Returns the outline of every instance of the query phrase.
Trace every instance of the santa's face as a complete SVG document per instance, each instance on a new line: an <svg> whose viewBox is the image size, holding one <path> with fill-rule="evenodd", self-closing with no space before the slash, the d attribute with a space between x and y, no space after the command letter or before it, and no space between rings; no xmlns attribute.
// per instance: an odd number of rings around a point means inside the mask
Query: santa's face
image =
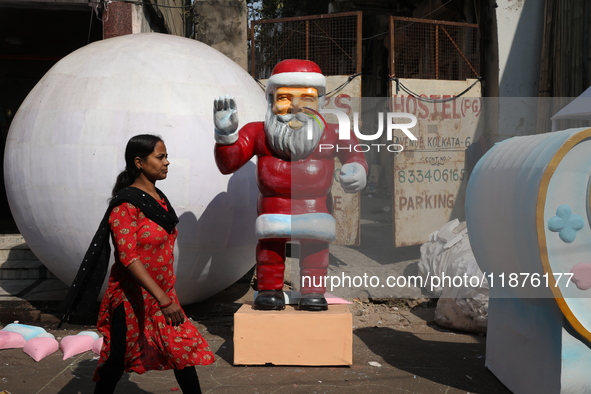
<svg viewBox="0 0 591 394"><path fill-rule="evenodd" d="M316 147L322 135L324 127L323 122L318 122L311 117L314 111L318 111L318 93L316 88L303 88L281 87L276 90L273 96L273 101L268 110L265 121L265 131L272 150L280 157L287 160L297 161L306 158ZM308 124L309 120L311 126L301 127ZM308 129L311 128L311 137Z"/></svg>
<svg viewBox="0 0 591 394"><path fill-rule="evenodd" d="M295 114L299 112L306 112L307 107L317 111L318 109L318 94L317 89L310 87L305 88L287 87L281 87L276 90L274 94L273 107L273 111L275 114L284 115L290 113ZM293 124L292 127L296 128Z"/></svg>

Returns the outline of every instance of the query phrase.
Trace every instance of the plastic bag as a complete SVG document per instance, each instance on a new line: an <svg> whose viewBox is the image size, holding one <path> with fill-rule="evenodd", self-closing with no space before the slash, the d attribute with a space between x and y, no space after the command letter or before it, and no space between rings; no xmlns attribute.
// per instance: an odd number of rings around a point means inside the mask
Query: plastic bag
<svg viewBox="0 0 591 394"><path fill-rule="evenodd" d="M433 233L429 236L429 241L420 247L421 256L418 264L419 274L425 279L429 278L427 285L424 289L434 297L439 298L435 313L435 322L443 327L485 334L488 320L488 303L489 289L487 281L477 263L471 249L465 222L460 222L456 219L443 226L440 230Z"/></svg>

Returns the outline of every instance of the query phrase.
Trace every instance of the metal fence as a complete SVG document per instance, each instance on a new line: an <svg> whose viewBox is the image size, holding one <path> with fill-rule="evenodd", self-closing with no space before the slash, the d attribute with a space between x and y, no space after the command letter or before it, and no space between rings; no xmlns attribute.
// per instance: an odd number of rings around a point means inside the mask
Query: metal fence
<svg viewBox="0 0 591 394"><path fill-rule="evenodd" d="M362 36L362 12L349 12L342 13L256 21L251 22L251 49L250 70L253 77L260 79L268 78L273 68L279 61L291 58L312 60L318 64L325 75L349 75L361 72Z"/></svg>
<svg viewBox="0 0 591 394"><path fill-rule="evenodd" d="M273 68L279 61L290 58L306 59L314 61L319 65L325 75L349 75L362 72L362 12L343 13L256 21L251 23L250 40L250 71L252 76L258 79L268 79ZM480 49L479 28L477 24L462 23L390 16L389 34L390 52L390 73L392 77L422 79L463 80L480 76Z"/></svg>
<svg viewBox="0 0 591 394"><path fill-rule="evenodd" d="M479 31L478 25L474 24L438 21L390 16L390 73L392 77L422 79L463 80L480 76L480 64Z"/></svg>

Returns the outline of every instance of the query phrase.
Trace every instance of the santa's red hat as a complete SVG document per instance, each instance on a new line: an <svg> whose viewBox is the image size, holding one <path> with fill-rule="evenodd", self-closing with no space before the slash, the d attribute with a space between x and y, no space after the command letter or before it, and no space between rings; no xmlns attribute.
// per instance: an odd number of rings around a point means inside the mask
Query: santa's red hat
<svg viewBox="0 0 591 394"><path fill-rule="evenodd" d="M280 62L275 66L270 77L267 82L266 87L266 94L272 94L277 88L284 87L313 87L317 89L319 96L324 96L326 91L326 78L322 73L319 66L314 61L295 59L288 59Z"/></svg>

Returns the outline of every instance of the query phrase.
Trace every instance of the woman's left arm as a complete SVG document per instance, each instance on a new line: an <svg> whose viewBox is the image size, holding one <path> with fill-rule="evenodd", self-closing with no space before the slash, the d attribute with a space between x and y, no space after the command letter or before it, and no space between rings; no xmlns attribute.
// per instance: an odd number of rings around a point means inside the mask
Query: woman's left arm
<svg viewBox="0 0 591 394"><path fill-rule="evenodd" d="M161 309L167 321L176 326L184 322L184 315L182 309L178 304L173 302L149 274L143 264L139 259L134 259L127 267L127 268L140 285L157 300L159 306L166 306L161 308Z"/></svg>

